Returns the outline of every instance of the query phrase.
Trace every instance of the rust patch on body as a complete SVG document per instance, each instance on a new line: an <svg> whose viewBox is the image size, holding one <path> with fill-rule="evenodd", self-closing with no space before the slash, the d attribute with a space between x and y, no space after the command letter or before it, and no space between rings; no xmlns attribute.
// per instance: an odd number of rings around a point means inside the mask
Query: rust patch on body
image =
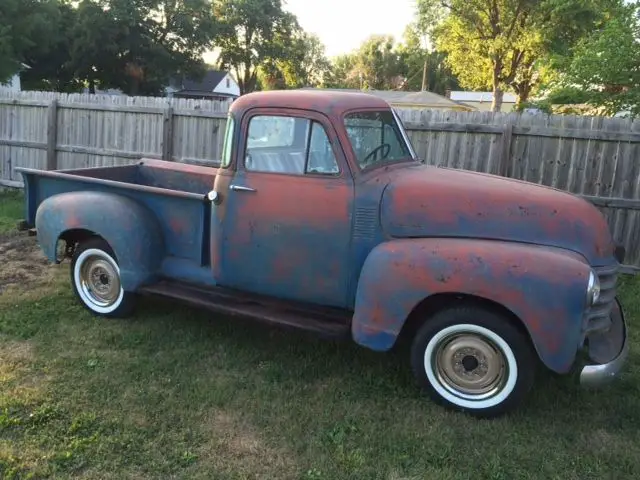
<svg viewBox="0 0 640 480"><path fill-rule="evenodd" d="M521 320L530 333L543 361L554 370L563 371L568 368L578 345L589 266L574 255L552 248L494 241L458 239L410 239L393 241L379 245L367 259L359 285L352 331L357 342L382 350L388 349L394 342L406 319L419 302L434 294L465 294L489 300L505 307Z"/></svg>

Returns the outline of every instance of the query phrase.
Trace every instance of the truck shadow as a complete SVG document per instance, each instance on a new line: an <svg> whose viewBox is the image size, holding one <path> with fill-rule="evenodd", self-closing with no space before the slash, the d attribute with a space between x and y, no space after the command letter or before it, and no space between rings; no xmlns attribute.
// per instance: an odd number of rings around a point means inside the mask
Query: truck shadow
<svg viewBox="0 0 640 480"><path fill-rule="evenodd" d="M416 386L410 371L407 344L385 353L374 352L360 347L347 339L340 341L320 339L308 333L265 325L255 321L211 314L205 311L177 305L163 299L144 299L139 306L142 322L154 322L153 318L171 312L180 317L181 328L203 332L213 340L222 341L239 352L250 352L251 356L263 364L262 376L267 381L284 387L294 383L311 391L320 384L332 385L339 389L341 398L349 398L364 405L396 402L413 405L404 414L445 417L461 428L469 422L487 422L462 414L448 412L432 403ZM515 427L545 423L545 428L539 432L541 441L551 433L566 435L569 430L578 436L613 430L636 437L640 421L640 371L637 366L640 359L633 349L625 372L610 385L598 390L579 387L577 373L560 376L539 368L536 382L529 398L518 411L489 423L510 424Z"/></svg>

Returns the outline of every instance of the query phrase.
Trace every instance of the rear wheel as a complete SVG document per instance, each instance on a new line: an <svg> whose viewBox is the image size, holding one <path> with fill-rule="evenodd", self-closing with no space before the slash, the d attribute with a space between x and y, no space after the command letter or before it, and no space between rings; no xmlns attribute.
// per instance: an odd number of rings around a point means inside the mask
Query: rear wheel
<svg viewBox="0 0 640 480"><path fill-rule="evenodd" d="M527 337L513 323L512 319L481 307L466 306L451 308L438 312L421 327L414 338L411 353L412 368L417 381L436 402L452 409L468 412L476 416L493 417L503 414L517 406L526 396L533 384L535 363L535 357Z"/></svg>
<svg viewBox="0 0 640 480"><path fill-rule="evenodd" d="M85 308L96 315L106 317L126 317L132 313L135 302L135 295L131 292L125 292L122 286L120 271L115 254L107 242L100 238L93 238L81 243L75 251L72 259L70 273L74 292Z"/></svg>

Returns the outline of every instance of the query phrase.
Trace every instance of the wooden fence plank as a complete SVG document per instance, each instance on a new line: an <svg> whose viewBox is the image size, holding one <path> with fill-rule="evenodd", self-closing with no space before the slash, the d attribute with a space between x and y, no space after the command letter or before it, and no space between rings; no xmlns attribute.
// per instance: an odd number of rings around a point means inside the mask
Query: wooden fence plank
<svg viewBox="0 0 640 480"><path fill-rule="evenodd" d="M165 160L170 160L173 156L173 129L174 125L173 112L173 108L168 106L163 113L163 128L162 151L162 158Z"/></svg>
<svg viewBox="0 0 640 480"><path fill-rule="evenodd" d="M503 176L509 176L511 168L511 151L513 132L513 124L506 124L503 131L500 146L500 155L498 165L498 173Z"/></svg>
<svg viewBox="0 0 640 480"><path fill-rule="evenodd" d="M513 126L513 135L519 135L537 137L590 140L596 140L612 142L623 142L640 143L640 133L628 132L616 132L600 130L584 130L567 128L566 129L534 126ZM463 123L458 124L437 122L438 123L427 123L405 122L407 130L418 131L465 133L502 134L504 130L502 126L494 125ZM462 114L477 113L475 112L457 112Z"/></svg>
<svg viewBox="0 0 640 480"><path fill-rule="evenodd" d="M20 181L15 181L3 179L0 179L0 186L8 187L13 188L24 188L24 183Z"/></svg>
<svg viewBox="0 0 640 480"><path fill-rule="evenodd" d="M0 98L0 105L17 105L22 106L41 107L45 108L50 105L50 101L34 100L23 100L7 98Z"/></svg>
<svg viewBox="0 0 640 480"><path fill-rule="evenodd" d="M597 206L620 209L640 210L640 199L632 199L618 198L602 197L586 195L577 195L589 201Z"/></svg>
<svg viewBox="0 0 640 480"><path fill-rule="evenodd" d="M162 114L165 108L159 107L130 106L128 105L113 105L72 103L66 102L64 103L59 103L59 107L62 108L74 110L84 110L102 112L117 112L122 113L143 114L147 115L152 114Z"/></svg>
<svg viewBox="0 0 640 480"><path fill-rule="evenodd" d="M218 119L225 119L228 117L228 113L224 112L224 113L212 111L194 110L174 110L174 116L187 117L196 117Z"/></svg>
<svg viewBox="0 0 640 480"><path fill-rule="evenodd" d="M151 153L144 153L133 151L112 150L92 147L86 147L67 145L60 145L56 147L57 152L62 152L78 154L86 154L104 157L112 157L130 159L137 159L145 157L147 158L162 159L162 155Z"/></svg>
<svg viewBox="0 0 640 480"><path fill-rule="evenodd" d="M47 149L47 143L39 142L25 141L21 140L1 139L0 137L0 145L25 148L45 150Z"/></svg>
<svg viewBox="0 0 640 480"><path fill-rule="evenodd" d="M55 170L57 167L56 144L57 140L57 100L53 100L49 105L47 114L48 118L47 123L47 151L46 170Z"/></svg>

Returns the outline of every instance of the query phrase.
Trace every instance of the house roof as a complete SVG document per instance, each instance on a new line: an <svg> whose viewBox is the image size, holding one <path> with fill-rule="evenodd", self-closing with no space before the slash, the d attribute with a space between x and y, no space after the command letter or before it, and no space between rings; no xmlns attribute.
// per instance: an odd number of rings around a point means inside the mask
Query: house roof
<svg viewBox="0 0 640 480"><path fill-rule="evenodd" d="M450 98L455 101L466 102L486 102L491 103L493 100L493 93L491 92L458 91L451 91ZM512 93L504 92L503 103L515 103L517 99L516 95Z"/></svg>
<svg viewBox="0 0 640 480"><path fill-rule="evenodd" d="M185 78L182 84L182 89L190 91L207 92L212 92L225 77L228 72L215 70L208 70L207 72L201 81L197 81Z"/></svg>
<svg viewBox="0 0 640 480"><path fill-rule="evenodd" d="M435 108L448 108L458 110L474 110L474 108L466 105L461 104L436 93L427 91L420 91L416 92L406 91L382 90L366 90L362 92L381 98L391 105L397 107L410 106L414 107ZM326 89L324 90L350 92L359 92L362 90L352 89Z"/></svg>
<svg viewBox="0 0 640 480"><path fill-rule="evenodd" d="M441 107L460 108L462 105L457 102L440 95L433 92L425 91L412 92L408 91L390 91L374 90L369 92L384 99L389 103L395 106L410 105L414 106L437 107Z"/></svg>

